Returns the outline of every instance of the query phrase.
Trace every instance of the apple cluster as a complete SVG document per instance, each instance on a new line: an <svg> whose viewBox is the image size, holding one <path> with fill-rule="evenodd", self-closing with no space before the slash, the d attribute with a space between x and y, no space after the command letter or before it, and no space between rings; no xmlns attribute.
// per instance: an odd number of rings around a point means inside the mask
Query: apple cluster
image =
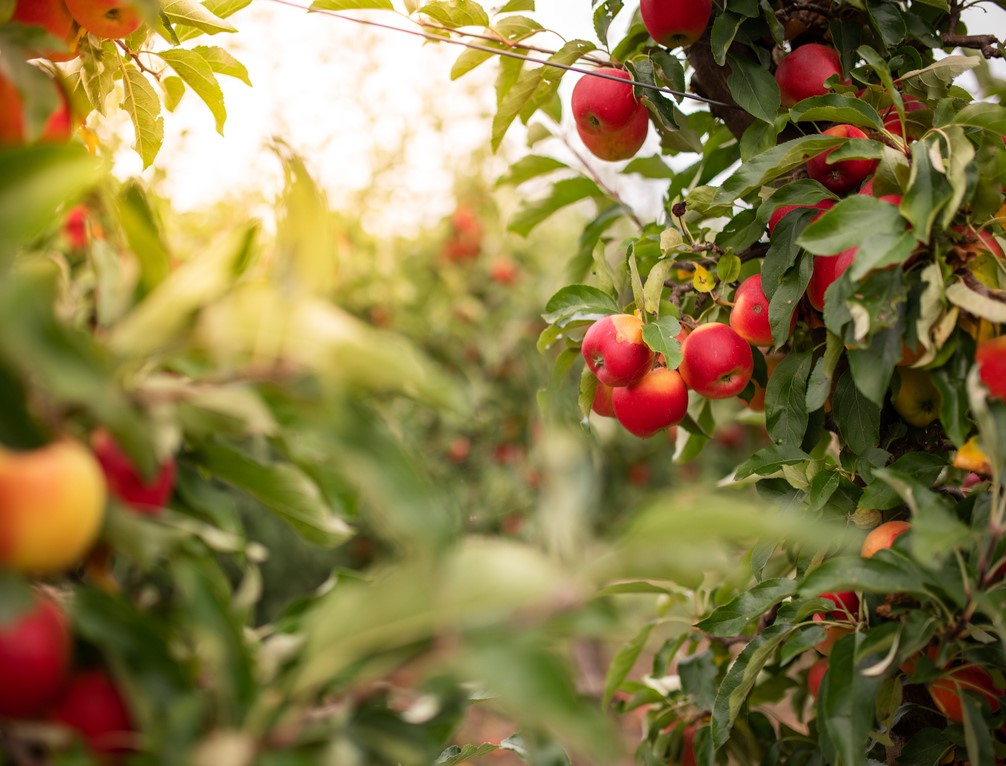
<svg viewBox="0 0 1006 766"><path fill-rule="evenodd" d="M71 571L86 561L96 547L106 515L109 494L127 508L145 516L159 515L174 490L175 460L165 460L152 478L144 477L110 434L100 428L92 436L90 447L67 437L35 449L20 451L0 449L0 570L31 578L52 578ZM0 718L49 721L75 731L95 754L127 752L134 731L128 707L112 676L103 666L75 665L73 625L62 602L66 596L51 588L31 588L31 603L18 611L12 621L0 624Z"/></svg>

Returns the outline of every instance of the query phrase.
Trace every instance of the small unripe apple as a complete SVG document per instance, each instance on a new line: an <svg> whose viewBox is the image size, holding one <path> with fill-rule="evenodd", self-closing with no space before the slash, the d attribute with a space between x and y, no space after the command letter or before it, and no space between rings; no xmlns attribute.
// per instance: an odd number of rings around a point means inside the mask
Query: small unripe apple
<svg viewBox="0 0 1006 766"><path fill-rule="evenodd" d="M809 43L796 48L781 60L774 76L780 88L782 106L789 107L809 97L828 94L828 89L824 84L832 75L842 75L841 63L837 53L833 48L815 43Z"/></svg>
<svg viewBox="0 0 1006 766"><path fill-rule="evenodd" d="M853 262L858 248L854 247L833 256L814 256L812 275L806 291L807 298L812 307L820 311L824 311L825 293L827 288L845 272Z"/></svg>
<svg viewBox="0 0 1006 766"><path fill-rule="evenodd" d="M170 459L163 462L154 476L149 479L143 477L126 454L121 449L107 431L99 430L92 435L92 446L95 456L100 464L110 493L123 503L146 515L159 515L173 492L176 469L174 460Z"/></svg>
<svg viewBox="0 0 1006 766"><path fill-rule="evenodd" d="M657 367L648 372L643 378L629 386L613 388L611 398L615 416L630 433L640 438L647 438L666 428L678 424L687 413L688 395L686 386L678 372L662 367Z"/></svg>
<svg viewBox="0 0 1006 766"><path fill-rule="evenodd" d="M78 563L97 539L105 514L106 486L101 467L88 449L68 438L31 451L17 452L0 449L0 566L26 573L51 574L60 572Z"/></svg>
<svg viewBox="0 0 1006 766"><path fill-rule="evenodd" d="M64 41L70 40L74 20L67 8L64 0L17 0L10 20L42 27L51 35ZM68 50L46 50L32 53L53 61L66 61L76 57L78 53Z"/></svg>
<svg viewBox="0 0 1006 766"><path fill-rule="evenodd" d="M644 104L636 99L632 84L584 74L573 87L571 107L578 134L589 151L600 159L607 161L625 160L633 157L645 141L649 125L647 109ZM627 80L631 79L626 71L613 68L599 68L596 73Z"/></svg>
<svg viewBox="0 0 1006 766"><path fill-rule="evenodd" d="M682 361L678 369L686 385L706 398L719 399L735 396L745 388L753 373L753 354L750 345L728 325L720 323L708 323L696 327L687 337L681 347Z"/></svg>
<svg viewBox="0 0 1006 766"><path fill-rule="evenodd" d="M638 380L653 367L654 353L644 342L642 336L642 320L633 314L618 314L604 317L594 322L584 335L581 352L589 369L601 382L614 387L626 386Z"/></svg>
<svg viewBox="0 0 1006 766"><path fill-rule="evenodd" d="M880 550L890 548L897 537L911 529L911 525L908 521L892 520L881 524L869 532L864 540L861 550L861 555L866 558L870 558Z"/></svg>
<svg viewBox="0 0 1006 766"><path fill-rule="evenodd" d="M35 596L33 606L7 624L0 623L0 718L31 718L44 714L55 701L68 679L71 653L71 634L65 615L59 606L47 597Z"/></svg>
<svg viewBox="0 0 1006 766"><path fill-rule="evenodd" d="M639 10L643 23L650 35L658 44L671 48L689 45L699 39L707 27L712 11L712 0L640 0Z"/></svg>
<svg viewBox="0 0 1006 766"><path fill-rule="evenodd" d="M827 159L836 149L831 148L807 160L806 168L808 175L836 194L844 194L859 186L863 181L875 172L879 160L871 159L850 159L828 164ZM854 125L840 124L824 130L822 135L826 135L854 139L866 139L867 134Z"/></svg>
<svg viewBox="0 0 1006 766"><path fill-rule="evenodd" d="M771 215L768 222L768 231L770 238L776 227L785 215L792 211L797 209L810 208L819 209L821 212L815 215L812 220L817 220L825 212L835 206L835 200L829 199L824 199L812 205L782 205L775 209Z"/></svg>
<svg viewBox="0 0 1006 766"><path fill-rule="evenodd" d="M920 428L925 427L938 418L942 401L940 393L932 382L928 371L909 367L898 368L899 387L897 393L891 400L892 405L905 422Z"/></svg>
<svg viewBox="0 0 1006 766"><path fill-rule="evenodd" d="M979 378L989 391L990 398L1006 399L1006 334L979 342L975 354L975 359L978 366Z"/></svg>
<svg viewBox="0 0 1006 766"><path fill-rule="evenodd" d="M131 0L66 0L66 6L76 21L87 31L99 37L107 39L120 39L126 37L140 27L142 18Z"/></svg>
<svg viewBox="0 0 1006 766"><path fill-rule="evenodd" d="M90 670L80 672L73 676L51 713L52 719L77 732L83 739L93 753L106 755L127 753L135 749L134 742L135 738L131 715L117 686L110 676L103 670Z"/></svg>
<svg viewBox="0 0 1006 766"><path fill-rule="evenodd" d="M769 302L762 288L761 274L756 274L749 277L742 282L735 293L733 306L729 316L730 327L749 343L758 346L772 346L774 341L769 320ZM794 312L791 323L791 332L797 319Z"/></svg>
<svg viewBox="0 0 1006 766"><path fill-rule="evenodd" d="M964 692L970 692L985 698L994 714L999 711L1005 690L998 688L992 675L978 665L962 665L948 670L945 674L926 685L935 705L948 720L959 724L964 722L962 699Z"/></svg>

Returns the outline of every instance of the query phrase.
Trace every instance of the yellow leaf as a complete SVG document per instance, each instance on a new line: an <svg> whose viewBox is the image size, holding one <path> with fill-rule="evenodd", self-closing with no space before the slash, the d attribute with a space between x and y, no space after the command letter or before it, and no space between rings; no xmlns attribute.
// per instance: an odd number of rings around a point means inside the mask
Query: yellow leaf
<svg viewBox="0 0 1006 766"><path fill-rule="evenodd" d="M699 264L695 264L695 270L693 276L693 285L698 292L705 293L711 292L715 286L715 278L709 271Z"/></svg>
<svg viewBox="0 0 1006 766"><path fill-rule="evenodd" d="M984 475L991 475L991 467L989 458L979 444L976 437L972 435L958 451L953 460L954 467Z"/></svg>

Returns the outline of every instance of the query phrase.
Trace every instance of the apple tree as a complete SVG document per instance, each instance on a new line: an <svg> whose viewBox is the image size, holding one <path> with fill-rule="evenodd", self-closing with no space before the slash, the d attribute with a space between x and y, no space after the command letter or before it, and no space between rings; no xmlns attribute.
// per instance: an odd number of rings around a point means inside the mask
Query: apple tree
<svg viewBox="0 0 1006 766"><path fill-rule="evenodd" d="M624 712L646 713L638 762L783 763L991 764L1006 759L1003 700L1006 689L1006 499L1006 406L1003 401L1004 239L1006 168L1006 89L988 62L1003 59L1003 38L981 26L988 2L859 0L831 2L593 2L595 42L566 38L557 51L541 42L554 37L534 17L534 3L516 0L491 13L471 0L404 5L429 34L465 44L452 73L457 77L497 59L497 107L490 140L495 149L519 121L532 151L513 164L501 182L536 189L509 224L524 235L565 206L583 202L595 211L567 259L569 280L542 308L548 324L538 342L562 374L579 374L578 412L567 406L567 417L593 423L610 416L643 439L677 425L676 461L700 460L718 421L756 418L771 441L735 467L725 485L753 488L764 501L830 531L831 543L760 536L753 517L743 580L683 572L678 579L623 581L620 592L689 592L694 602L683 630L662 623L667 601L611 663L606 699ZM656 221L641 220L611 182L635 175L664 181L663 211ZM387 8L389 3L316 0L314 9ZM660 148L642 157L644 114ZM629 672L644 652L653 666L642 678ZM578 77L569 97L561 81Z"/></svg>

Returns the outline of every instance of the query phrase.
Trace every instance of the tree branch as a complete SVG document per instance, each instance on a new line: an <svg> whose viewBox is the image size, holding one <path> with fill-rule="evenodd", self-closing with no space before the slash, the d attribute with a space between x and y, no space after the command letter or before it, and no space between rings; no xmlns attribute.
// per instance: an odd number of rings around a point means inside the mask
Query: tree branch
<svg viewBox="0 0 1006 766"><path fill-rule="evenodd" d="M951 48L956 47L979 50L986 59L1003 58L1003 44L995 35L961 35L946 33L941 36L942 46Z"/></svg>

